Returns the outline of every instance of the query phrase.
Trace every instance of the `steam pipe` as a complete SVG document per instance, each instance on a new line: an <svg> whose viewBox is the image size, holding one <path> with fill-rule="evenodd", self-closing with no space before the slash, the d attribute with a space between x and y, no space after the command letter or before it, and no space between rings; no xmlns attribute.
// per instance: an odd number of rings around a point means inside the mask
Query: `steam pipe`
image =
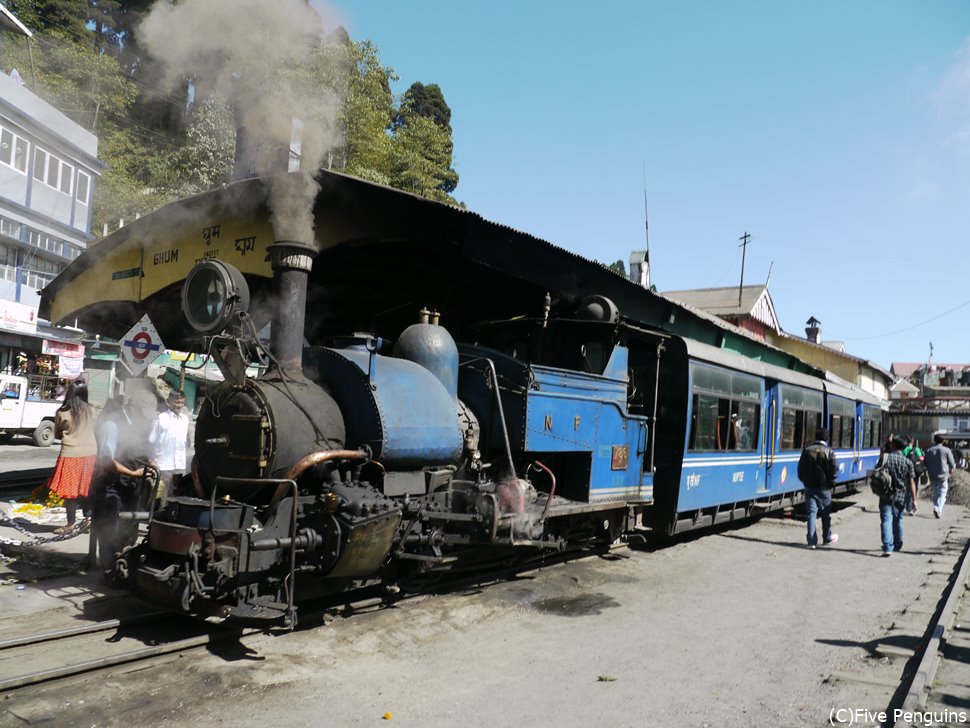
<svg viewBox="0 0 970 728"><path fill-rule="evenodd" d="M284 477L286 481L296 481L307 469L321 463L336 460L369 460L372 456L368 448L358 450L330 450L318 451L304 457L292 466ZM287 484L283 483L278 487L271 500L271 504L276 504L286 492Z"/></svg>
<svg viewBox="0 0 970 728"><path fill-rule="evenodd" d="M556 488L556 479L553 473L549 468L539 461L535 461L535 465L547 473L551 479L551 486L543 512L538 522L540 524L544 523L549 511Z"/></svg>
<svg viewBox="0 0 970 728"><path fill-rule="evenodd" d="M269 258L274 275L273 283L276 305L271 335L271 349L281 369L294 373L302 372L302 363L308 277L316 251L313 246L303 242L282 240L268 246Z"/></svg>
<svg viewBox="0 0 970 728"><path fill-rule="evenodd" d="M337 459L350 460L369 460L372 454L367 450L361 449L359 450L334 450L318 451L306 456L292 466L284 477L289 480L297 480L307 469L320 463Z"/></svg>

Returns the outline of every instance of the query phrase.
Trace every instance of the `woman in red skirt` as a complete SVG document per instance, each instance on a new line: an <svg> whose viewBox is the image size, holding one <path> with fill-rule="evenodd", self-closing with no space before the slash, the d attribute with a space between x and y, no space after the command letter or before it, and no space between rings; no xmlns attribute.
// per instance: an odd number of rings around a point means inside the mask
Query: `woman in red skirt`
<svg viewBox="0 0 970 728"><path fill-rule="evenodd" d="M96 408L88 403L88 388L84 381L74 381L67 388L62 406L57 410L55 418L55 436L61 439L62 445L53 473L48 483L48 489L64 498L68 525L54 530L55 534L65 534L75 527L77 506L81 505L85 517L87 513L87 500L97 455L97 446L95 435Z"/></svg>

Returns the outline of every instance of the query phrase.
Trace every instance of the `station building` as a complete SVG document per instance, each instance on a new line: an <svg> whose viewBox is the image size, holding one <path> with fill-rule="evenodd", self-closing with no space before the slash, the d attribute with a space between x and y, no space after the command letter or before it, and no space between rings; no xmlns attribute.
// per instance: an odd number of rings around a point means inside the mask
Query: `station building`
<svg viewBox="0 0 970 728"><path fill-rule="evenodd" d="M930 443L934 434L941 433L951 442L970 441L970 363L931 363L894 362L890 370L900 379L893 389L889 415L889 429L893 432L912 436L924 446Z"/></svg>
<svg viewBox="0 0 970 728"><path fill-rule="evenodd" d="M99 366L88 356L76 330L56 328L39 319L40 291L92 243L91 227L92 205L95 184L106 166L97 158L98 138L29 89L30 70L5 68L0 69L0 369L55 377L75 375L80 368L95 369ZM22 36L30 42L31 32L8 10L0 4L0 41Z"/></svg>

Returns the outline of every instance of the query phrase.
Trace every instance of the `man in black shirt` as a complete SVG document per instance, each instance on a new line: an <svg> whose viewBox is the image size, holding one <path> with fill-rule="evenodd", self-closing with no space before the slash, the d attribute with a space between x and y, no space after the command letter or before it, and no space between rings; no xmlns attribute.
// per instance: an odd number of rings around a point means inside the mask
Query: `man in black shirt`
<svg viewBox="0 0 970 728"><path fill-rule="evenodd" d="M808 548L813 550L817 548L816 513L821 517L823 529L823 545L834 544L839 536L831 531L831 514L832 492L837 473L836 455L828 445L829 432L821 428L816 431L816 440L802 451L798 465L798 477L804 487L804 495L807 513L807 538Z"/></svg>

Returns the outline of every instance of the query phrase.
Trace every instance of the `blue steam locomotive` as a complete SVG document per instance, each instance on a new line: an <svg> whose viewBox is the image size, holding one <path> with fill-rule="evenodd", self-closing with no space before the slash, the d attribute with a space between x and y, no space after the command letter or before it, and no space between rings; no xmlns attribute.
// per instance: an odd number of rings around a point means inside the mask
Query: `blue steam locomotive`
<svg viewBox="0 0 970 728"><path fill-rule="evenodd" d="M308 263L299 243L273 245L274 286L279 298L269 350L261 347L248 313L248 290L242 273L217 259L195 266L182 288L182 313L222 369L226 380L208 392L195 428L194 494L174 496L152 516L145 538L118 554L114 573L130 590L151 602L187 613L267 624L295 625L298 597L339 593L364 585L382 585L390 595L442 574L531 555L655 534L668 535L759 514L801 500L794 464L819 425L831 429L839 467L839 488L853 488L878 457L882 420L879 400L851 386L799 373L627 321L608 298L593 296L570 312L480 324L468 342L456 343L434 313L426 311L391 344L370 333L353 333L324 346L302 346ZM269 366L259 378L246 377L246 366L260 359Z"/></svg>

